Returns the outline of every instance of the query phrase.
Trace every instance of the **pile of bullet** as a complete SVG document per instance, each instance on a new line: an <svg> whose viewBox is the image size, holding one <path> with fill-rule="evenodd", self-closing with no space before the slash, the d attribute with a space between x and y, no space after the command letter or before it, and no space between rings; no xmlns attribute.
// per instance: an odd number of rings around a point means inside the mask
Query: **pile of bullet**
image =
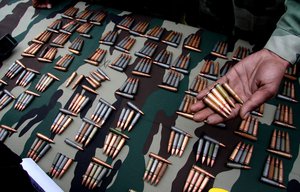
<svg viewBox="0 0 300 192"><path fill-rule="evenodd" d="M35 87L36 90L40 92L44 92L50 85L54 80L60 81L59 80L59 78L58 78L52 74L50 73L46 73L45 75L44 73L38 82Z"/></svg>
<svg viewBox="0 0 300 192"><path fill-rule="evenodd" d="M117 156L123 147L127 139L128 141L129 137L121 132L120 130L111 128L108 130L110 131L106 137L105 140L103 148L103 153L112 158L113 159Z"/></svg>
<svg viewBox="0 0 300 192"><path fill-rule="evenodd" d="M130 32L130 33L135 35L142 36L144 35L146 31L148 26L149 26L149 22L145 21L140 21L128 31Z"/></svg>
<svg viewBox="0 0 300 192"><path fill-rule="evenodd" d="M73 113L78 114L84 107L88 102L89 101L89 97L85 96L85 95L80 93L76 93L71 102L68 108L68 110L72 112Z"/></svg>
<svg viewBox="0 0 300 192"><path fill-rule="evenodd" d="M23 111L29 104L34 98L35 97L39 97L40 95L28 90L24 91L22 94L21 93L18 97L15 103L14 108L20 111Z"/></svg>
<svg viewBox="0 0 300 192"><path fill-rule="evenodd" d="M100 38L99 43L101 44L110 45L108 46L113 46L116 41L117 38L119 33L116 31L109 31L107 32Z"/></svg>
<svg viewBox="0 0 300 192"><path fill-rule="evenodd" d="M4 89L3 91L0 91L0 112L3 109L16 98L13 94L8 91L9 90Z"/></svg>
<svg viewBox="0 0 300 192"><path fill-rule="evenodd" d="M29 68L25 68L27 69L23 70L21 74L18 78L16 82L16 85L23 86L21 87L26 87L32 80L38 73L39 75L39 72L35 70Z"/></svg>
<svg viewBox="0 0 300 192"><path fill-rule="evenodd" d="M116 110L116 108L111 104L102 98L100 98L98 103L94 111L91 116L91 120L101 127L102 126L103 126L106 121L113 110Z"/></svg>
<svg viewBox="0 0 300 192"><path fill-rule="evenodd" d="M66 54L57 61L54 67L55 69L63 71L66 71L74 59L74 56L70 55L71 54Z"/></svg>
<svg viewBox="0 0 300 192"><path fill-rule="evenodd" d="M156 41L160 40L161 37L165 29L163 27L159 26L155 26L155 27L147 31L149 32L146 33L146 37L153 40L158 40Z"/></svg>
<svg viewBox="0 0 300 192"><path fill-rule="evenodd" d="M127 36L118 43L117 44L116 46L115 44L115 48L120 51L127 53L129 53L130 50L133 46L136 41L136 39L129 37L131 36Z"/></svg>
<svg viewBox="0 0 300 192"><path fill-rule="evenodd" d="M75 7L71 7L69 8L65 11L64 12L62 15L62 17L69 19L74 19L79 10L80 9Z"/></svg>
<svg viewBox="0 0 300 192"><path fill-rule="evenodd" d="M93 11L91 10L86 9L84 10L83 10L76 15L76 20L83 22L87 22L92 15L93 15Z"/></svg>
<svg viewBox="0 0 300 192"><path fill-rule="evenodd" d="M127 16L123 18L116 26L117 27L124 30L129 30L134 21L135 20L131 17Z"/></svg>
<svg viewBox="0 0 300 192"><path fill-rule="evenodd" d="M90 23L92 23L96 25L101 25L105 18L107 14L103 11L94 11L94 13L90 19Z"/></svg>
<svg viewBox="0 0 300 192"><path fill-rule="evenodd" d="M53 145L54 141L53 140L40 133L37 133L37 136L33 143L28 152L27 155L28 158L32 158L35 162L37 162L48 152L51 147L50 143L52 143Z"/></svg>
<svg viewBox="0 0 300 192"><path fill-rule="evenodd" d="M211 54L224 59L228 59L227 55L228 51L228 42L222 41L218 41L215 45L212 51L211 50Z"/></svg>
<svg viewBox="0 0 300 192"><path fill-rule="evenodd" d="M200 45L200 41L201 39L200 34L192 34L190 35L185 39L184 44L183 46L188 49L193 50L199 52L201 52Z"/></svg>
<svg viewBox="0 0 300 192"><path fill-rule="evenodd" d="M227 166L232 168L243 169L251 169L251 167L249 166L253 151L254 146L251 144L247 144L243 142L240 141L234 149L232 153L229 158L230 162L227 163Z"/></svg>
<svg viewBox="0 0 300 192"><path fill-rule="evenodd" d="M59 33L60 28L61 30L62 24L62 19L58 19L56 20L50 24L47 28L47 30L55 33Z"/></svg>
<svg viewBox="0 0 300 192"><path fill-rule="evenodd" d="M15 129L5 125L0 125L0 141L4 143L5 139L12 134L18 131L16 130Z"/></svg>
<svg viewBox="0 0 300 192"><path fill-rule="evenodd" d="M292 158L290 147L290 140L289 133L285 131L282 131L274 129L271 137L271 141L268 149L266 150L268 151L275 154L288 158Z"/></svg>
<svg viewBox="0 0 300 192"><path fill-rule="evenodd" d="M134 99L134 97L137 93L139 83L139 79L138 78L134 78L131 77L127 78L125 82L123 84L115 93L119 95L130 99Z"/></svg>
<svg viewBox="0 0 300 192"><path fill-rule="evenodd" d="M183 34L181 32L171 31L162 39L162 42L174 47L177 48L180 43Z"/></svg>
<svg viewBox="0 0 300 192"><path fill-rule="evenodd" d="M56 47L45 47L41 52L39 55L38 59L39 61L51 63L53 60L57 52L58 51Z"/></svg>
<svg viewBox="0 0 300 192"><path fill-rule="evenodd" d="M181 80L182 74L172 69L166 71L168 72L164 75L162 84L158 85L158 86L162 88L170 91L177 92L180 80Z"/></svg>
<svg viewBox="0 0 300 192"><path fill-rule="evenodd" d="M171 163L171 162L158 155L151 152L149 155L149 159L146 168L143 178L143 179L148 182L152 185L157 185L165 174L166 170Z"/></svg>
<svg viewBox="0 0 300 192"><path fill-rule="evenodd" d="M98 187L101 185L101 181L105 178L109 171L110 170L113 168L112 166L97 158L96 157L92 157L92 161L90 162L88 167L83 176L82 185L83 185L89 189L94 189L97 185Z"/></svg>
<svg viewBox="0 0 300 192"><path fill-rule="evenodd" d="M152 65L152 61L151 59L143 58L141 60L140 58L136 65L132 71L132 74L140 76L148 77L152 77L151 76L150 74Z"/></svg>
<svg viewBox="0 0 300 192"><path fill-rule="evenodd" d="M209 92L204 96L202 100L208 107L212 109L223 117L228 118L228 117L231 113L232 110L231 107L235 108L235 105L230 97L230 96L235 99L234 100L240 104L243 104L243 101L227 83L220 84L219 83L215 84L213 88L211 88Z"/></svg>
<svg viewBox="0 0 300 192"><path fill-rule="evenodd" d="M165 68L169 69L172 61L173 54L172 52L165 49L163 49L157 54L158 55L154 58L153 63L158 65L164 68Z"/></svg>
<svg viewBox="0 0 300 192"><path fill-rule="evenodd" d="M296 100L295 91L295 85L292 81L285 79L287 80L282 81L282 84L279 93L277 95L278 98L282 99L296 103L299 101Z"/></svg>
<svg viewBox="0 0 300 192"><path fill-rule="evenodd" d="M196 191L200 192L204 190L210 178L215 178L213 175L206 171L195 165L193 165L193 166L189 172L187 179L184 185L183 192L196 192Z"/></svg>
<svg viewBox="0 0 300 192"><path fill-rule="evenodd" d="M93 138L97 131L100 127L100 126L91 120L87 119L88 118L83 118L82 121L82 123L75 136L75 141L78 143L82 144L83 146L87 146Z"/></svg>
<svg viewBox="0 0 300 192"><path fill-rule="evenodd" d="M25 57L35 57L36 54L42 46L44 44L38 43L32 43L30 46L25 49L21 55Z"/></svg>
<svg viewBox="0 0 300 192"><path fill-rule="evenodd" d="M51 126L50 131L56 134L62 134L71 123L72 123L73 119L71 116L75 116L77 115L65 109L60 109L60 111L53 122Z"/></svg>
<svg viewBox="0 0 300 192"><path fill-rule="evenodd" d="M64 45L70 37L71 36L70 34L60 33L58 33L60 34L53 39L53 40L50 44L51 46L63 48L64 46Z"/></svg>
<svg viewBox="0 0 300 192"><path fill-rule="evenodd" d="M209 79L213 80L217 80L219 75L219 62L215 62L212 60L205 60L205 62L200 71L199 74L200 75Z"/></svg>
<svg viewBox="0 0 300 192"><path fill-rule="evenodd" d="M246 119L242 120L241 124L240 125L238 130L233 132L245 138L255 141L257 140L258 128L258 119L255 117L251 115L249 115Z"/></svg>
<svg viewBox="0 0 300 192"><path fill-rule="evenodd" d="M72 164L74 160L61 153L57 153L54 159L53 159L51 167L48 174L52 177L55 178L60 179L66 172Z"/></svg>
<svg viewBox="0 0 300 192"><path fill-rule="evenodd" d="M255 115L259 117L262 117L264 112L264 104L260 105L259 107L252 111L251 112L252 115Z"/></svg>
<svg viewBox="0 0 300 192"><path fill-rule="evenodd" d="M110 65L109 63L109 67L111 67L111 68L116 70L122 72L126 69L132 58L132 56L128 54L122 53L121 53L119 57L117 57Z"/></svg>
<svg viewBox="0 0 300 192"><path fill-rule="evenodd" d="M193 114L190 109L191 105L192 105L197 102L197 100L195 96L187 94L186 93L177 111L175 112L178 114L187 118L192 119L193 119Z"/></svg>
<svg viewBox="0 0 300 192"><path fill-rule="evenodd" d="M91 23L85 23L83 24L75 30L77 31L75 32L78 32L80 36L86 37L87 38L91 38L91 36L92 35L88 34L94 25Z"/></svg>
<svg viewBox="0 0 300 192"><path fill-rule="evenodd" d="M180 54L175 60L172 65L171 68L179 72L184 74L188 74L189 73L188 66L189 68L190 58L190 54L184 55L185 54Z"/></svg>
<svg viewBox="0 0 300 192"><path fill-rule="evenodd" d="M208 85L208 81L207 79L202 77L199 75L197 75L194 79L189 87L188 91L186 92L194 96L197 96L199 92L205 89L205 87L206 89Z"/></svg>
<svg viewBox="0 0 300 192"><path fill-rule="evenodd" d="M182 156L187 145L189 140L192 136L188 133L172 125L171 130L168 143L168 153L171 153L169 154L177 156L181 157Z"/></svg>
<svg viewBox="0 0 300 192"><path fill-rule="evenodd" d="M198 160L199 162L201 157L201 162L203 164L205 164L205 161L207 166L213 167L213 166L215 163L216 158L218 154L219 149L220 145L221 147L225 147L225 145L217 140L206 135L204 135L203 138L200 138L198 144L196 154L196 163Z"/></svg>
<svg viewBox="0 0 300 192"><path fill-rule="evenodd" d="M50 31L46 30L44 31L35 37L32 41L36 43L40 43L43 44L47 42L49 42L47 41L51 38L52 32Z"/></svg>
<svg viewBox="0 0 300 192"><path fill-rule="evenodd" d="M241 60L249 55L250 55L250 49L242 46L239 46L234 52L232 58L232 60L240 61Z"/></svg>
<svg viewBox="0 0 300 192"><path fill-rule="evenodd" d="M76 37L68 48L69 51L77 55L79 55L82 49L84 43L83 39L82 39L79 37L77 37L77 39Z"/></svg>
<svg viewBox="0 0 300 192"><path fill-rule="evenodd" d="M265 182L271 185L286 189L286 187L283 182L284 180L283 175L284 177L284 174L283 161L275 157L269 155L266 161L261 178L261 181Z"/></svg>
<svg viewBox="0 0 300 192"><path fill-rule="evenodd" d="M286 105L282 104L278 104L278 105L275 112L274 119L273 123L277 125L278 125L294 129L296 128L293 121L293 111L292 107L290 107Z"/></svg>
<svg viewBox="0 0 300 192"><path fill-rule="evenodd" d="M153 54L154 55L156 48L157 50L158 45L156 43L147 41L144 45L139 51L134 54L137 56L144 57L150 59L152 59Z"/></svg>
<svg viewBox="0 0 300 192"><path fill-rule="evenodd" d="M105 56L107 52L108 51L100 48L98 48L86 59L84 59L84 61L93 65L97 65L95 66L99 65Z"/></svg>
<svg viewBox="0 0 300 192"><path fill-rule="evenodd" d="M120 114L117 124L117 128L118 128L124 131L126 130L131 131L132 129L139 119L141 115L144 115L143 111L142 111L135 105L131 102L128 101L127 103L130 108L123 108Z"/></svg>

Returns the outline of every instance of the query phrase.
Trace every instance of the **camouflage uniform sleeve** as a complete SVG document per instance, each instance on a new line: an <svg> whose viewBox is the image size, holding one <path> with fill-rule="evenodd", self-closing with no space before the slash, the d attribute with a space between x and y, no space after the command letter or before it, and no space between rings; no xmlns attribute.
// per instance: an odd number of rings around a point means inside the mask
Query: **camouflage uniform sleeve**
<svg viewBox="0 0 300 192"><path fill-rule="evenodd" d="M286 11L280 19L277 24L277 26L272 35L265 46L265 48L275 53L292 64L294 64L300 51L300 0L286 0L285 4L286 6Z"/></svg>

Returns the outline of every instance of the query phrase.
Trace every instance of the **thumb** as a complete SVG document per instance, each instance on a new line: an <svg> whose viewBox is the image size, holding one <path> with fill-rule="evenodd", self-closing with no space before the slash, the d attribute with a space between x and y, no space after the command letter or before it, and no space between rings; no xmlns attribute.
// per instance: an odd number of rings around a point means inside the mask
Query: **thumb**
<svg viewBox="0 0 300 192"><path fill-rule="evenodd" d="M272 97L272 96L271 92L264 89L259 89L244 103L240 110L240 114L241 118L245 119L251 111L255 110L255 109L261 105L268 99Z"/></svg>

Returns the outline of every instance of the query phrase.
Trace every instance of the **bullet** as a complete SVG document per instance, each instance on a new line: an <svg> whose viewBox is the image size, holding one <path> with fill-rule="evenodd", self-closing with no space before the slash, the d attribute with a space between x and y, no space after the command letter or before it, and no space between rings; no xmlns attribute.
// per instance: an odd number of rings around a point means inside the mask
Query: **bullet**
<svg viewBox="0 0 300 192"><path fill-rule="evenodd" d="M232 168L241 169L250 169L252 168L246 165L244 165L237 163L227 162L227 166Z"/></svg>
<svg viewBox="0 0 300 192"><path fill-rule="evenodd" d="M213 110L218 113L223 117L228 118L228 115L222 111L222 109L216 105L213 101L206 96L203 98L203 102L209 107Z"/></svg>
<svg viewBox="0 0 300 192"><path fill-rule="evenodd" d="M197 162L199 158L202 151L202 147L204 142L204 140L205 139L201 138L198 143L197 151L196 156L196 160Z"/></svg>
<svg viewBox="0 0 300 192"><path fill-rule="evenodd" d="M253 153L253 147L255 146L251 145L249 150L246 156L244 163L245 165L249 165L249 163Z"/></svg>
<svg viewBox="0 0 300 192"><path fill-rule="evenodd" d="M215 86L215 87L224 98L228 103L230 106L234 108L235 106L235 105L231 99L230 98L227 92L221 85L222 84L217 83Z"/></svg>
<svg viewBox="0 0 300 192"><path fill-rule="evenodd" d="M79 150L83 151L82 145L71 140L67 138L63 141L65 141L65 143Z"/></svg>
<svg viewBox="0 0 300 192"><path fill-rule="evenodd" d="M264 177L261 177L261 181L265 182L274 186L280 187L281 188L286 189L286 185L285 187L284 185L280 183Z"/></svg>
<svg viewBox="0 0 300 192"><path fill-rule="evenodd" d="M222 85L226 90L227 91L228 91L235 100L241 104L245 103L244 102L235 92L227 83L225 83Z"/></svg>
<svg viewBox="0 0 300 192"><path fill-rule="evenodd" d="M61 171L57 177L58 178L60 179L65 173L69 168L73 162L73 159L69 158L68 159L66 163L65 163Z"/></svg>

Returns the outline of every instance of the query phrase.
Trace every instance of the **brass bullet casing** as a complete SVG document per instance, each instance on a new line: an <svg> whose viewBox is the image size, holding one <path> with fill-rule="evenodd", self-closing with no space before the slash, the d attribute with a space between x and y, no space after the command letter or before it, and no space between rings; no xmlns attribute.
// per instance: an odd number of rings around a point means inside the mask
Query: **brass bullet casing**
<svg viewBox="0 0 300 192"><path fill-rule="evenodd" d="M220 108L210 99L206 96L203 98L203 102L209 107L213 110L218 113L223 117L228 118L228 115L221 110L221 108Z"/></svg>
<svg viewBox="0 0 300 192"><path fill-rule="evenodd" d="M227 90L235 100L241 104L245 103L244 102L236 93L227 83L225 83L222 85L225 89L226 90Z"/></svg>
<svg viewBox="0 0 300 192"><path fill-rule="evenodd" d="M215 87L224 98L229 104L230 106L234 108L235 106L235 105L231 99L227 92L221 85L222 84L217 83L215 86Z"/></svg>

